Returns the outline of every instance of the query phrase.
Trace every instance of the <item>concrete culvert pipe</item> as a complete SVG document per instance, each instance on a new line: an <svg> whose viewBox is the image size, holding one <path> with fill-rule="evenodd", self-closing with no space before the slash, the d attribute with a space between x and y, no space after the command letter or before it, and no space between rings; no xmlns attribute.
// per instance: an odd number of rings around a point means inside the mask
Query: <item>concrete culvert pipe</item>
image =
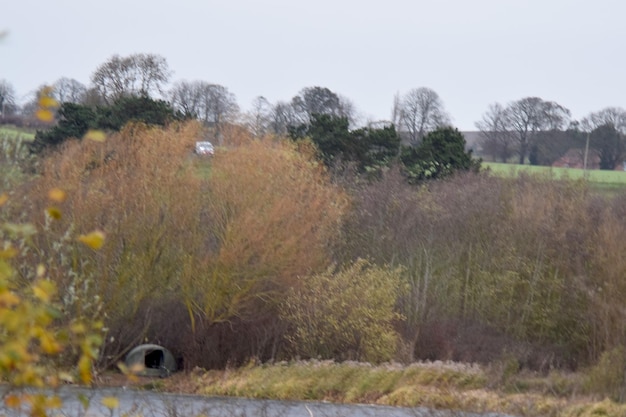
<svg viewBox="0 0 626 417"><path fill-rule="evenodd" d="M132 373L139 376L166 377L172 373L177 371L177 363L171 352L167 349L161 346L154 344L143 344L132 349L127 355L125 359L125 365Z"/></svg>

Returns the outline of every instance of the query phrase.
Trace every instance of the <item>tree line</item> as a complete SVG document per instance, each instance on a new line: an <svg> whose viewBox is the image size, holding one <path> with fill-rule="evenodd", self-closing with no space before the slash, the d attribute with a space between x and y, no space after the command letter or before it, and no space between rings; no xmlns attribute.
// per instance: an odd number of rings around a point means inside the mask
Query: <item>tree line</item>
<svg viewBox="0 0 626 417"><path fill-rule="evenodd" d="M490 154L494 160L507 162L515 155L519 164L529 163L535 165L550 165L567 151L573 148L580 150L586 168L590 150L598 156L600 169L614 170L625 159L626 110L616 107L608 107L590 114L581 120L572 120L570 111L562 105L536 97L526 97L509 103L505 106L499 103L492 104L475 126L481 131L483 154Z"/></svg>
<svg viewBox="0 0 626 417"><path fill-rule="evenodd" d="M278 103L271 112L268 103L261 98L255 101L255 113L248 116L248 122L237 119L238 107L233 95L224 87L199 81L193 82L177 82L168 93L170 101L157 99L151 96L162 93L169 74L166 61L155 56L140 54L122 58L116 56L98 68L92 76L93 87L90 91L83 89L75 82L61 80L52 92L61 104L56 112L55 123L37 131L35 139L29 146L35 154L59 146L71 138L80 139L91 130L118 132L128 121L137 121L151 125L164 126L172 122L191 119L200 121L205 127L204 137L222 146L224 128L241 125L258 138L269 134L291 137L294 141L311 140L315 145L320 157L328 167L344 167L348 164L360 173L375 176L396 163L400 163L407 175L414 181L443 177L458 169L467 170L479 168L480 162L472 159L472 151L467 151L464 137L458 130L446 125L433 123L446 118L438 116L432 120L418 120L413 116L415 140L403 143L403 135L391 122L354 129L354 109L350 102L326 88L318 87L305 88L288 104ZM438 106L430 105L431 115L439 114ZM71 101L82 96L82 102ZM418 113L419 99L414 110ZM425 95L429 100L438 98Z"/></svg>
<svg viewBox="0 0 626 417"><path fill-rule="evenodd" d="M179 80L170 85L172 73L165 58L158 55L141 53L123 57L115 55L97 68L91 76L91 83L88 87L73 79L61 78L53 84L55 98L62 103L68 102L92 107L109 106L122 98L135 97L148 97L163 100L184 117L196 118L215 128L217 141L224 124L235 123L244 125L258 136L270 133L285 135L295 128L310 123L313 114L322 114L348 119L350 129L393 125L404 144L415 145L420 143L426 134L438 128L451 126L451 118L438 94L428 87L414 88L404 94L396 94L389 120L360 122L354 102L327 88L316 86L304 88L290 100L272 103L262 96L254 99L249 110L242 112L234 94L225 86L200 80ZM506 104L496 103L490 105L476 125L480 133L480 154L495 160L544 165L549 165L572 148L584 150L586 162L589 151L599 156L601 169L614 169L625 157L626 111L618 107L609 107L592 113L580 120L572 120L570 111L561 104L536 97L525 97ZM15 91L8 81L0 80L0 119L5 122L36 123L35 119L29 118L36 107L37 94L21 107L17 103Z"/></svg>

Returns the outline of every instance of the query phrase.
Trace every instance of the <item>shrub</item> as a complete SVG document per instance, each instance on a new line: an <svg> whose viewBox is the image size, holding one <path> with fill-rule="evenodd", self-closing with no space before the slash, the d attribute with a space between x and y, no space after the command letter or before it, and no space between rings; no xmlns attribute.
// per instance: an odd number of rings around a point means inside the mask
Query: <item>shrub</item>
<svg viewBox="0 0 626 417"><path fill-rule="evenodd" d="M622 346L618 346L602 354L597 364L591 368L588 373L588 388L591 392L605 396L622 403L626 400L626 349Z"/></svg>
<svg viewBox="0 0 626 417"><path fill-rule="evenodd" d="M378 363L392 359L396 351L398 340L393 324L402 317L394 310L395 303L401 290L400 270L377 267L361 259L341 270L330 268L325 272L303 279L300 287L292 290L288 295L283 307L283 317L292 327L292 331L288 338L296 354L309 358L315 358L365 361Z"/></svg>
<svg viewBox="0 0 626 417"><path fill-rule="evenodd" d="M323 271L329 264L331 244L336 238L335 233L347 205L347 198L341 190L331 184L325 170L313 155L313 150L287 141L267 139L255 141L229 149L226 153L216 155L211 164L211 174L208 180L210 198L209 211L216 243L216 249L211 260L216 265L218 277L225 277L230 284L245 288L249 286L256 291L255 298L260 297L266 300L279 300L286 289L297 284L297 276Z"/></svg>

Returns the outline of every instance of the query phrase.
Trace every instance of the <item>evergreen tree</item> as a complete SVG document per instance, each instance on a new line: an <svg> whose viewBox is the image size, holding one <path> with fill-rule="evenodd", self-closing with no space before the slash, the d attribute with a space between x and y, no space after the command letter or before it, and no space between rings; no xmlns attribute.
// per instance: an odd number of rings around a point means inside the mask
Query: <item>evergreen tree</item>
<svg viewBox="0 0 626 417"><path fill-rule="evenodd" d="M459 170L466 171L480 169L480 160L472 160L472 151L465 151L466 142L464 137L455 127L440 127L426 135L418 147L403 147L401 154L401 161L404 166L405 172L412 183L423 180L444 178Z"/></svg>

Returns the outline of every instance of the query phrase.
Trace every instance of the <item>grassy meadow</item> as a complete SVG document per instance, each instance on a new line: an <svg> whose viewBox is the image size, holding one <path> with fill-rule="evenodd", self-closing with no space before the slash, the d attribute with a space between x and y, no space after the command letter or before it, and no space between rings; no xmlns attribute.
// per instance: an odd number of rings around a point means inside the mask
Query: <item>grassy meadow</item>
<svg viewBox="0 0 626 417"><path fill-rule="evenodd" d="M8 125L2 125L0 128L0 140L7 139L20 139L24 140L29 141L33 140L35 136L35 133L28 129L24 129L15 127Z"/></svg>
<svg viewBox="0 0 626 417"><path fill-rule="evenodd" d="M614 193L626 188L626 171L596 170L586 170L575 168L552 167L512 164L508 163L483 162L482 165L483 169L488 169L496 175L504 177L513 178L517 177L523 173L525 174L562 180L573 180L571 181L583 180L588 181L591 187L599 191L604 191L610 193Z"/></svg>

